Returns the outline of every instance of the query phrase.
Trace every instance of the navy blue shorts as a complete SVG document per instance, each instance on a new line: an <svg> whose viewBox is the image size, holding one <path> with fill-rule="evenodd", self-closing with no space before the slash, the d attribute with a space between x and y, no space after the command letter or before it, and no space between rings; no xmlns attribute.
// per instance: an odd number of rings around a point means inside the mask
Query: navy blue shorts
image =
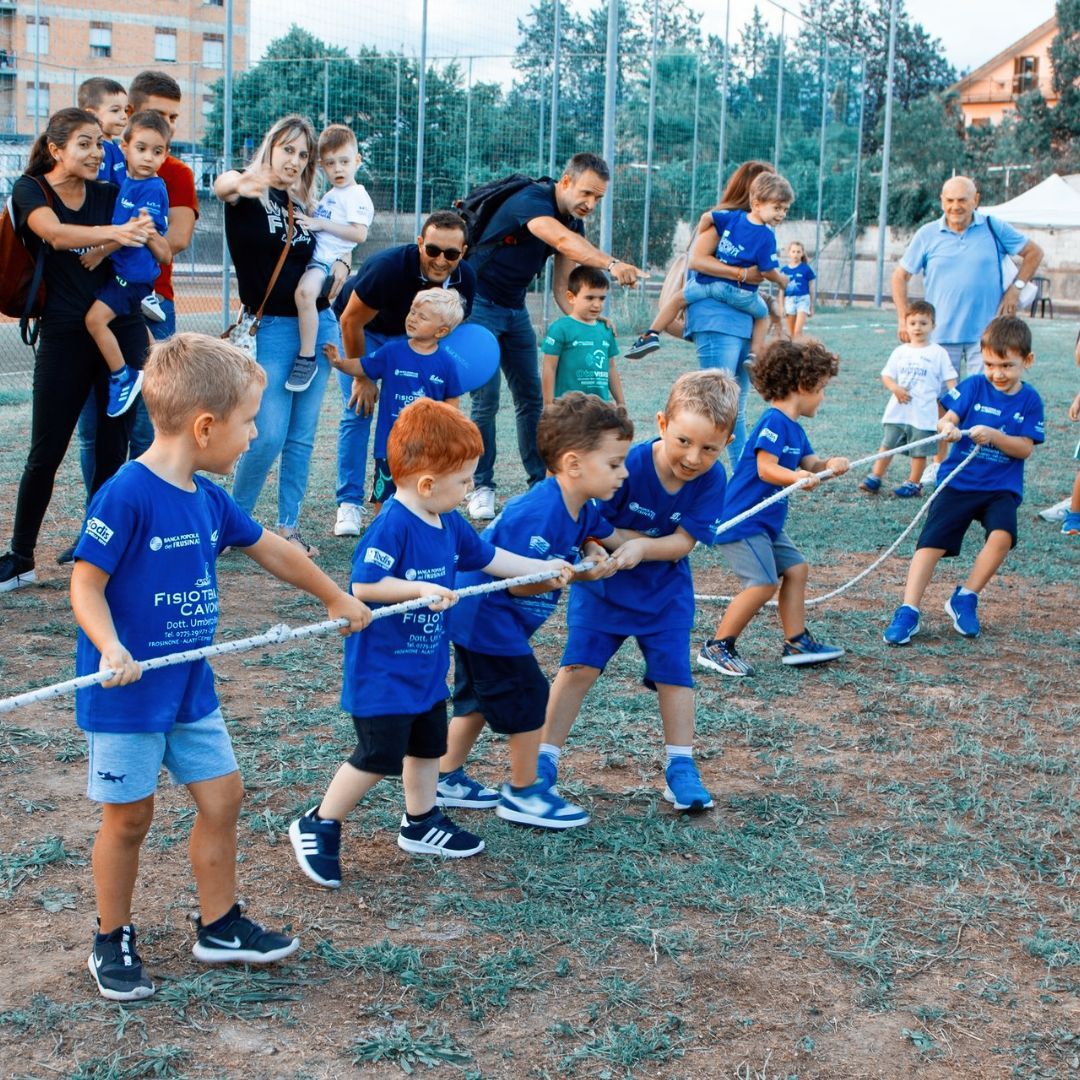
<svg viewBox="0 0 1080 1080"><path fill-rule="evenodd" d="M932 503L924 526L916 546L943 550L946 557L955 557L960 553L964 537L971 524L976 521L980 522L987 538L992 531L1007 531L1013 540L1011 546L1015 547L1017 539L1017 508L1020 501L1014 493L1006 491L958 491L950 489Z"/></svg>
<svg viewBox="0 0 1080 1080"><path fill-rule="evenodd" d="M689 658L689 630L681 628L670 628L647 634L633 635L645 660L646 668L643 683L649 690L656 690L658 685L694 687ZM588 666L602 670L630 635L610 632L581 626L569 626L561 666Z"/></svg>
<svg viewBox="0 0 1080 1080"><path fill-rule="evenodd" d="M96 299L101 301L118 316L139 314L141 302L152 290L154 283L145 283L129 282L114 275L95 294Z"/></svg>
<svg viewBox="0 0 1080 1080"><path fill-rule="evenodd" d="M533 654L508 656L479 653L455 644L455 671L453 701L454 716L462 716L479 712L494 732L508 735L539 730L544 724L549 693L549 684Z"/></svg>
<svg viewBox="0 0 1080 1080"><path fill-rule="evenodd" d="M445 700L440 700L425 712L418 714L390 714L371 717L353 717L357 738L357 744L348 762L359 770L380 775L396 776L401 774L403 760L405 756L429 759L443 757L447 748L447 709Z"/></svg>

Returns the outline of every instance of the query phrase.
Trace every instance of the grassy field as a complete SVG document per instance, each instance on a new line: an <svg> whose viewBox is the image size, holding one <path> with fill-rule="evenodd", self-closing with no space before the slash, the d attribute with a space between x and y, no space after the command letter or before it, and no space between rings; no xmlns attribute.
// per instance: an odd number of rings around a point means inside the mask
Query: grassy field
<svg viewBox="0 0 1080 1080"><path fill-rule="evenodd" d="M346 825L343 888L320 891L298 872L284 833L291 818L311 805L351 746L351 721L339 711L340 643L326 638L219 661L215 669L248 792L240 826L241 890L257 919L301 933L301 953L271 970L201 970L190 955L194 898L184 849L193 814L186 794L163 784L135 895L141 952L159 992L145 1005L113 1006L97 998L84 967L95 915L87 859L98 815L84 797L85 751L68 700L35 707L0 720L0 880L8 974L0 988L0 1074L12 1077L391 1077L411 1072L476 1078L645 1077L689 1079L1068 1078L1080 1074L1077 597L1080 544L1032 515L1070 491L1076 433L1064 413L1079 385L1072 354L1075 325L1035 322L1037 362L1029 377L1046 402L1048 442L1029 460L1019 546L983 598L981 639L959 639L940 608L976 551L976 535L930 586L923 632L910 649L887 648L880 634L898 599L913 540L845 596L812 612L811 628L849 650L844 660L814 671L781 667L776 615L762 614L741 646L759 673L742 681L701 674L698 697L699 760L717 809L695 818L676 815L661 801L663 748L654 696L642 689L640 656L627 645L588 700L566 750L563 788L592 812L593 824L561 836L525 830L467 810L456 813L488 840L485 855L453 864L410 859L393 844L402 804L397 782L382 783ZM74 639L65 572L51 563L77 530L82 496L74 452L65 464L38 552L41 586L0 597L2 692L13 693L71 675ZM895 340L889 313L824 311L809 327L842 356L841 371L807 430L818 452L858 457L876 451L885 398L877 375ZM848 580L895 538L917 510L910 502L858 494L856 473L794 500L788 530L811 560L811 596ZM221 561L222 639L320 619L320 608L237 557ZM332 538L336 403L328 394L304 520L323 567L344 583L353 544ZM648 437L673 377L696 364L692 348L673 342L623 373L639 437ZM7 531L30 426L27 395L16 388L0 397L0 513ZM500 413L500 496L521 489L509 405ZM736 583L707 549L691 556L699 593L731 593ZM506 775L505 744L486 737L470 770L491 783ZM565 633L562 611L534 638L544 669L554 675ZM710 634L719 606L700 606L692 649ZM614 312L625 341L642 316L619 301Z"/></svg>

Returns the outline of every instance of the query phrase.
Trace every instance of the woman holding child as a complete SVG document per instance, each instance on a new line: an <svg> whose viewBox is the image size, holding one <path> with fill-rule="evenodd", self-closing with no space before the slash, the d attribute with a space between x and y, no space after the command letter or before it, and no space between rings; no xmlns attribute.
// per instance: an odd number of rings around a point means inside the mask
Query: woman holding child
<svg viewBox="0 0 1080 1080"><path fill-rule="evenodd" d="M280 533L312 557L318 550L304 542L298 530L300 508L306 490L319 412L330 368L322 353L323 344L341 345L337 322L325 301L321 302L316 345L317 369L307 389L296 393L285 386L299 352L300 334L295 295L299 281L314 254L315 236L303 222L311 208L315 169L316 134L307 119L292 114L277 121L266 134L250 165L245 170L224 172L214 183L215 195L223 202L226 238L237 276L240 297L245 309L253 314L265 303L257 334L257 359L268 377L256 423L258 435L237 466L233 495L240 508L252 513L269 471L280 455L277 526ZM276 279L275 275L284 246L287 250Z"/></svg>
<svg viewBox="0 0 1080 1080"><path fill-rule="evenodd" d="M12 590L35 581L34 556L41 525L50 502L55 479L85 402L94 391L98 405L98 427L91 494L116 472L127 456L125 420L105 416L109 371L83 320L98 291L111 277L106 246L143 247L156 231L148 218L135 218L120 226L111 224L118 187L96 179L103 156L101 128L92 113L68 107L53 114L32 148L25 171L11 191L16 231L33 258L44 252L45 303L34 370L30 447L17 496L11 552L0 557L0 591ZM140 368L147 348L147 332L138 314L119 317L110 324L126 363Z"/></svg>

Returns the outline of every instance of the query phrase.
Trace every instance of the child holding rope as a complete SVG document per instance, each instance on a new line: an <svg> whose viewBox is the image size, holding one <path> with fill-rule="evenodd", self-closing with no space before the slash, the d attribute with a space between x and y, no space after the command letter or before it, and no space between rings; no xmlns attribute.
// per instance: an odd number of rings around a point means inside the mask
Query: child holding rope
<svg viewBox="0 0 1080 1080"><path fill-rule="evenodd" d="M1017 508L1022 501L1024 462L1044 439L1044 410L1040 395L1021 378L1034 361L1030 329L1024 319L997 316L985 329L981 342L984 372L965 379L940 399L946 411L936 426L945 439L955 444L940 470L939 489L975 445L981 450L931 506L908 571L903 600L884 633L885 643L905 646L920 629L920 602L940 559L958 556L968 527L977 520L983 527L986 539L964 584L957 586L944 607L958 634L975 638L981 630L977 612L978 595L995 574L1017 540ZM967 435L960 432L974 422Z"/></svg>
<svg viewBox="0 0 1080 1080"><path fill-rule="evenodd" d="M688 649L694 616L694 592L688 557L696 543L713 543L717 509L722 504L726 478L716 459L730 442L738 406L739 386L727 373L709 369L683 374L674 384L664 410L657 414L659 438L634 445L626 459L627 480L600 510L617 532L601 542L614 552L611 561L620 572L605 580L581 583L572 590L567 613L568 635L558 674L552 685L538 761L539 778L554 787L562 748L588 691L627 638L634 637L645 659L645 686L657 692L666 748L664 798L678 810L700 812L715 805L693 762L695 699Z"/></svg>
<svg viewBox="0 0 1080 1080"><path fill-rule="evenodd" d="M88 797L102 804L102 821L93 847L93 874L100 924L87 965L103 997L125 1002L149 997L156 989L142 969L130 912L141 846L151 822L161 764L191 792L197 811L189 845L201 909L193 955L204 963L268 963L292 954L299 939L266 930L243 915L236 899L236 825L244 791L207 660L142 673L131 652L145 659L211 644L219 609L214 561L225 546L237 547L273 574L322 600L331 618L348 618L346 633L364 628L372 615L363 604L343 592L292 544L258 526L221 488L196 473L227 474L252 440L265 377L260 367L244 353L216 338L185 332L154 346L144 371L143 394L156 434L145 455L121 468L93 497L75 553L70 602L79 625L76 665L79 675L112 669L110 680L77 692L76 719L89 741Z"/></svg>
<svg viewBox="0 0 1080 1080"><path fill-rule="evenodd" d="M405 807L396 843L407 852L461 858L483 851L484 840L454 824L436 805L439 759L447 752L446 679L450 661L444 612L458 600L451 588L455 573L478 570L498 578L548 571L561 571L545 587L562 589L574 572L567 561L527 558L502 549L476 534L455 509L468 494L483 444L477 427L452 405L423 398L408 404L398 416L387 441L387 459L397 490L365 533L354 556L350 586L355 596L379 606L430 596L430 607L376 620L361 649L346 643L341 704L353 717L358 742L350 758L339 767L320 803L290 825L289 837L301 870L316 884L335 889L341 885L340 842L342 822L363 797L384 775L402 776Z"/></svg>
<svg viewBox="0 0 1080 1080"><path fill-rule="evenodd" d="M774 342L751 369L752 384L769 403L747 441L727 491L721 521L730 520L787 485L806 478L805 491L820 484L817 474L828 469L840 476L849 468L847 457L821 459L814 452L799 420L813 417L822 401L828 381L838 373L839 359L816 340ZM706 643L696 658L699 665L728 676L743 677L753 675L753 667L735 650L737 637L779 589L779 615L784 635L781 663L801 666L831 661L843 655L844 649L817 641L805 626L805 602L809 565L784 531L788 502L784 498L720 534L718 548L744 588L731 602L716 628L714 639Z"/></svg>
<svg viewBox="0 0 1080 1080"><path fill-rule="evenodd" d="M441 806L492 808L504 820L542 828L565 829L589 823L587 812L564 801L537 773L537 758L549 693L548 684L528 640L553 612L561 596L545 583L463 600L451 611L449 632L455 651L454 717L450 723L447 752L440 764L438 799ZM511 501L482 536L510 551L560 557L574 564L580 557L594 561L594 568L575 575L574 582L597 581L615 571L599 541L615 531L594 501L613 498L628 474L624 464L634 431L624 407L578 391L570 391L545 408L537 428L537 449L551 475ZM485 787L464 773L465 762L486 721L496 733L508 735L511 776L500 792ZM456 586L483 583L486 574L458 574Z"/></svg>

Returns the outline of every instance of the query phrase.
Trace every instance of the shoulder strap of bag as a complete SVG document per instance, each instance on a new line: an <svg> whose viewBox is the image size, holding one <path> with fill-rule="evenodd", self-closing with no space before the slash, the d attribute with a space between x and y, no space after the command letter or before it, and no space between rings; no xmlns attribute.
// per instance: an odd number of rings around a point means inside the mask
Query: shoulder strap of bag
<svg viewBox="0 0 1080 1080"><path fill-rule="evenodd" d="M985 221L993 240L998 258L999 284L1001 293L1004 294L1006 286L1005 285L1002 264L1002 260L1007 254L993 226L990 214L985 214Z"/></svg>
<svg viewBox="0 0 1080 1080"><path fill-rule="evenodd" d="M26 345L32 348L36 345L40 331L40 316L36 317L31 315L43 278L46 254L45 245L41 240L33 274L27 295L25 307L19 323L20 337ZM49 185L34 175L34 180L40 188L48 206L55 211L55 205Z"/></svg>
<svg viewBox="0 0 1080 1080"><path fill-rule="evenodd" d="M282 250L268 284L264 297L257 310L249 332L254 335L259 325L265 307L283 268L284 263L291 248L294 232L294 206L291 196L287 195L288 204L287 221L287 235Z"/></svg>

